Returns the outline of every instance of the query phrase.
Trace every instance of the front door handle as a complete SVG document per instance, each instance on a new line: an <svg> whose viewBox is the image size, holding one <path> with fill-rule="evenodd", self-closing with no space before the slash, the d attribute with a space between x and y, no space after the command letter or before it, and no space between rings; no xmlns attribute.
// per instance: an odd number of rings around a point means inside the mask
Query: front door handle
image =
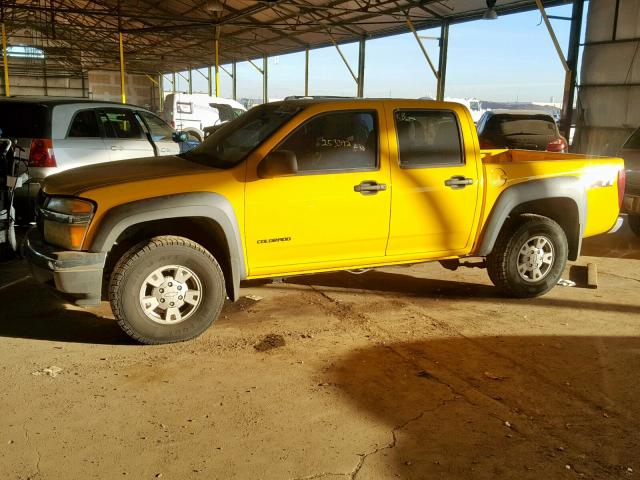
<svg viewBox="0 0 640 480"><path fill-rule="evenodd" d="M119 151L124 149L124 147L115 145L113 145L110 147L112 151Z"/></svg>
<svg viewBox="0 0 640 480"><path fill-rule="evenodd" d="M444 181L444 185L453 189L462 189L469 185L472 185L475 181L471 178L467 178L463 176L454 176Z"/></svg>
<svg viewBox="0 0 640 480"><path fill-rule="evenodd" d="M362 181L360 184L354 186L354 191L362 194L363 195L370 195L377 194L378 191L382 191L386 190L387 186L386 184L379 184L375 181L371 180Z"/></svg>

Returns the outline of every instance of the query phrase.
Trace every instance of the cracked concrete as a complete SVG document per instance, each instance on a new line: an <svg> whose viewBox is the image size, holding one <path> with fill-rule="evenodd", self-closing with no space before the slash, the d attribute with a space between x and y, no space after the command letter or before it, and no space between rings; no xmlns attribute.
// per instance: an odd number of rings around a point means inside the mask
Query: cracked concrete
<svg viewBox="0 0 640 480"><path fill-rule="evenodd" d="M640 275L640 241L623 232L611 241L634 249L607 251L603 238L585 242L585 252L599 255L579 260L599 264L600 289L559 288L533 301L498 298L483 270L446 271L436 264L374 270L358 276L345 273L289 278L283 282L245 286L243 293L260 295L264 300L227 305L217 323L199 339L183 344L154 347L135 346L119 331L106 305L85 310L66 305L31 280L10 283L25 276L23 264L0 265L0 311L0 372L4 381L0 396L0 478L32 479L113 478L212 479L436 479L631 479L639 471L640 389L640 301L636 291ZM281 335L285 344L261 353L252 348L268 335ZM55 378L30 373L55 364L65 372Z"/></svg>

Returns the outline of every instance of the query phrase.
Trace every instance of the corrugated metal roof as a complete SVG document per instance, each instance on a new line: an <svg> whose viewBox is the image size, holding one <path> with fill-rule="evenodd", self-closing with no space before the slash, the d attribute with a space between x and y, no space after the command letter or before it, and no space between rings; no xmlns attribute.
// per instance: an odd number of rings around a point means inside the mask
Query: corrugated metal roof
<svg viewBox="0 0 640 480"><path fill-rule="evenodd" d="M220 63L259 58L265 55L276 55L329 45L333 42L341 43L407 32L407 16L418 29L437 26L445 20L455 23L481 18L486 9L485 0L288 0L273 1L222 0L223 12L211 12L206 8L212 0L96 0L61 0L51 1L16 0L3 2L3 13L11 44L30 44L44 49L50 62L55 62L67 69L118 69L118 32L123 31L126 66L128 72L154 73L206 66L214 62L214 40L217 31L220 39ZM498 0L495 8L500 15L535 8L535 0ZM560 0L546 0L545 7L567 2Z"/></svg>

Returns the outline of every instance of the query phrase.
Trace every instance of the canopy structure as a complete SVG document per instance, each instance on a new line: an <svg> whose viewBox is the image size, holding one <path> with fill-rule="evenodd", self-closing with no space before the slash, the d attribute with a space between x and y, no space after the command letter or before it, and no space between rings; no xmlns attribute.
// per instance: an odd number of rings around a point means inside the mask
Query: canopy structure
<svg viewBox="0 0 640 480"><path fill-rule="evenodd" d="M417 29L440 26L444 22L454 23L481 18L487 10L487 2L483 0L291 0L269 1L230 0L16 0L2 2L1 15L10 43L30 45L44 51L49 71L85 71L93 69L120 69L119 37L121 33L126 72L152 74L202 67L213 64L215 38L219 38L219 64L281 54L410 31L408 20ZM500 15L536 8L536 0L499 0L494 9ZM565 2L558 0L541 2L547 7Z"/></svg>

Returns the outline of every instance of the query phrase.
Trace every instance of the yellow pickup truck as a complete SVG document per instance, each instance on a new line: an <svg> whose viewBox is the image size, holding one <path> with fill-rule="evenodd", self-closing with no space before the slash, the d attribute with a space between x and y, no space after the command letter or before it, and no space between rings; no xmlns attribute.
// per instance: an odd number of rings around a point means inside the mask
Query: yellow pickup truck
<svg viewBox="0 0 640 480"><path fill-rule="evenodd" d="M529 297L544 294L557 283L568 259L577 259L583 238L614 229L624 192L623 160L557 153L511 150L480 150L473 119L466 108L456 103L408 100L360 100L302 99L261 105L217 130L197 148L181 155L115 162L84 167L48 177L39 196L38 226L30 231L24 245L35 277L73 296L78 305L94 304L108 297L119 325L134 339L149 344L183 341L201 334L218 316L226 297L236 300L241 280L440 260L447 268L456 268L463 257L481 257L494 284L508 296Z"/></svg>

